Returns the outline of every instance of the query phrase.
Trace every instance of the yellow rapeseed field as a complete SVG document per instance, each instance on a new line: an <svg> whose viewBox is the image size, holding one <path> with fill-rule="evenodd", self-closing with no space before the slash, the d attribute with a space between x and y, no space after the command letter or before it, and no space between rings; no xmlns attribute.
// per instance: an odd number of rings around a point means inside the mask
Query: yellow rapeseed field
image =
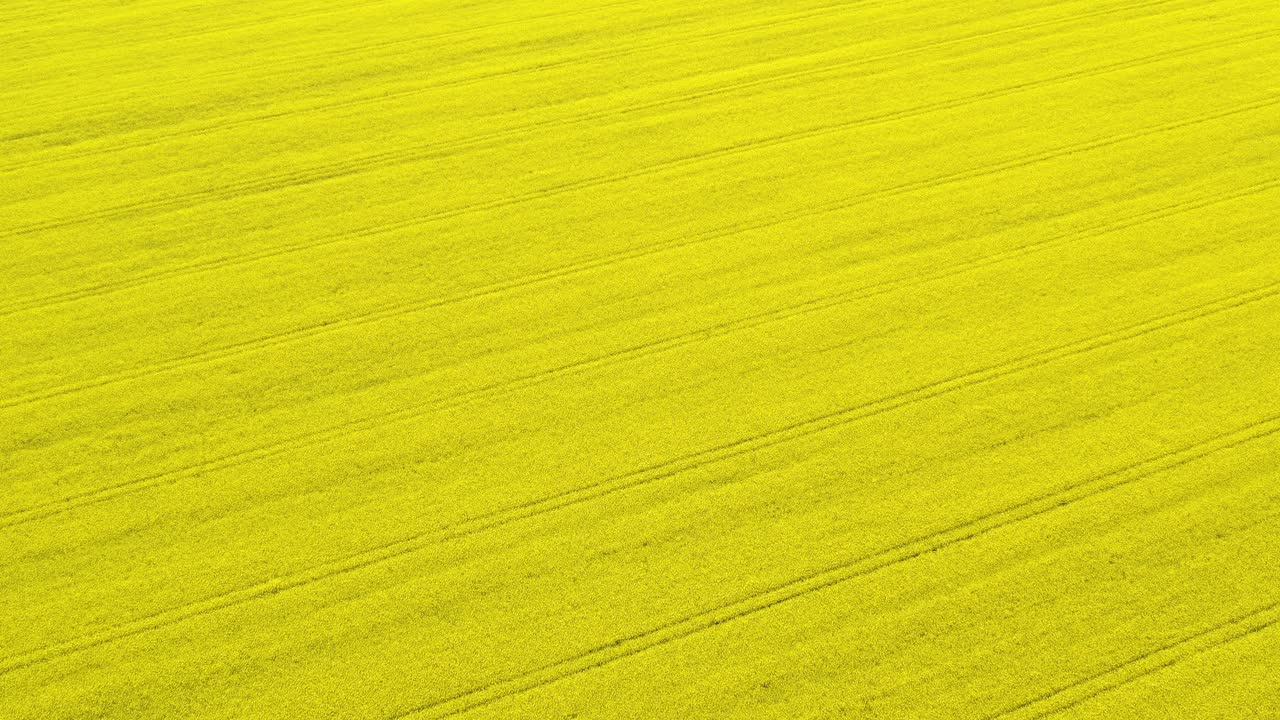
<svg viewBox="0 0 1280 720"><path fill-rule="evenodd" d="M637 0L7 0L0 8L0 712L4 720L292 719L639 720L733 719L1079 720L1280 718L1280 5L1274 0L793 0L789 2Z"/></svg>

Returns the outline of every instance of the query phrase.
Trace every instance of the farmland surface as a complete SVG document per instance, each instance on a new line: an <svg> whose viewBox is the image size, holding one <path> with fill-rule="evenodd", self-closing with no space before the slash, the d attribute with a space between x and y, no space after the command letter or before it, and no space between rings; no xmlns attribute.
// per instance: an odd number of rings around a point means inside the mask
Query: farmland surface
<svg viewBox="0 0 1280 720"><path fill-rule="evenodd" d="M983 719L1280 718L1280 6L1272 0L795 0L791 2L632 0L10 0L0 4L0 712L4 720L138 719Z"/></svg>

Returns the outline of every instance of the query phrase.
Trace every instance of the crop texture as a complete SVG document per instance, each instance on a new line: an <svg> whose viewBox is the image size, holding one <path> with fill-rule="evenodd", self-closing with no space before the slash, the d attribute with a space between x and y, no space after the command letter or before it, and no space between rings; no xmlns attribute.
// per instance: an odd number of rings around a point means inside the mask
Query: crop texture
<svg viewBox="0 0 1280 720"><path fill-rule="evenodd" d="M0 5L0 710L2 720L351 719L697 720L702 719L1091 720L1280 718L1280 5L1273 0L789 0L367 0L8 0Z"/></svg>

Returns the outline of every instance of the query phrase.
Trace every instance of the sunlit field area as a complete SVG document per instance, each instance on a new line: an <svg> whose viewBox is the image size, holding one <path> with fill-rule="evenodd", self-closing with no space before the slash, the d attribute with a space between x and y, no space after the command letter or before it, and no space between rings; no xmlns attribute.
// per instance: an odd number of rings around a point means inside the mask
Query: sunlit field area
<svg viewBox="0 0 1280 720"><path fill-rule="evenodd" d="M1280 718L1280 6L1273 0L794 0L790 2L635 0L9 0L0 6L0 711L3 720L429 720L1221 719Z"/></svg>

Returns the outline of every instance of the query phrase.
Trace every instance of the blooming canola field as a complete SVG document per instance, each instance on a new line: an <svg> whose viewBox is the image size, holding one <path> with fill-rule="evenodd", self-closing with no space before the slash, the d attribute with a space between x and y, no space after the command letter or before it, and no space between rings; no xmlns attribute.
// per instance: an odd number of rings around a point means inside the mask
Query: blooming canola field
<svg viewBox="0 0 1280 720"><path fill-rule="evenodd" d="M986 719L1280 718L1280 7L1271 0L842 0L674 2L670 0L255 0L13 0L0 7L0 719L422 719Z"/></svg>

